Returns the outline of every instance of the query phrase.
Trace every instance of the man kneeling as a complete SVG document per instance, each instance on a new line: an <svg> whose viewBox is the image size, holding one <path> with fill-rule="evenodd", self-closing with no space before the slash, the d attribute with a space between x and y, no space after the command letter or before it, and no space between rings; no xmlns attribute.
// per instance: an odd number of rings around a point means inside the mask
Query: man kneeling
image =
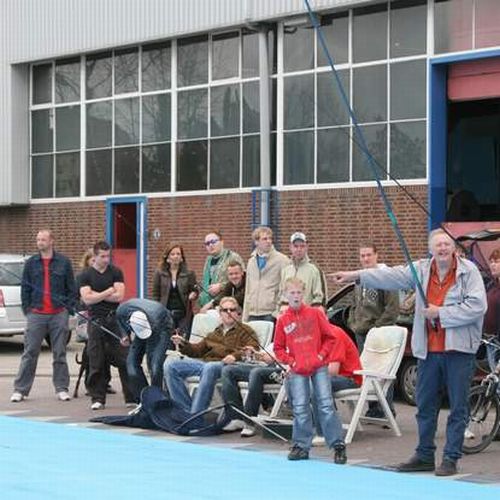
<svg viewBox="0 0 500 500"><path fill-rule="evenodd" d="M181 353L190 357L174 361L167 361L164 366L165 382L172 399L180 404L184 410L196 414L207 409L212 398L215 386L221 374L223 366L235 363L241 359L242 352L245 346L258 347L258 341L254 331L248 326L240 322L241 309L237 301L232 297L223 297L220 302L220 308L221 324L198 343L187 343L181 335L172 335L172 341L179 346ZM191 376L200 376L200 382L192 400L185 385L185 379Z"/></svg>

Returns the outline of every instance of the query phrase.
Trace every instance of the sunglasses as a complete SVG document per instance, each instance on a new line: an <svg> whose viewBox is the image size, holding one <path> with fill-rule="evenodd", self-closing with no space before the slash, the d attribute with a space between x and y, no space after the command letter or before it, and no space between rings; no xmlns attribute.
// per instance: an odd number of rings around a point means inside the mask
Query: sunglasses
<svg viewBox="0 0 500 500"><path fill-rule="evenodd" d="M237 310L237 308L221 308L221 311L228 314L234 312L238 311Z"/></svg>
<svg viewBox="0 0 500 500"><path fill-rule="evenodd" d="M217 243L221 240L217 239L210 239L212 240L208 240L204 242L204 245L207 246L218 244Z"/></svg>

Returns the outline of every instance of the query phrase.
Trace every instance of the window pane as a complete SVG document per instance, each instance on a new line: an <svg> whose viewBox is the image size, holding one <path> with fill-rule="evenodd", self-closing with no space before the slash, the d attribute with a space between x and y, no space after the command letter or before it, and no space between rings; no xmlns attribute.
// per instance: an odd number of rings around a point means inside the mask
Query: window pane
<svg viewBox="0 0 500 500"><path fill-rule="evenodd" d="M401 123L391 124L391 175L398 179L421 178L426 178L426 121L421 122Z"/></svg>
<svg viewBox="0 0 500 500"><path fill-rule="evenodd" d="M342 97L337 83L332 73L328 71L329 72L317 74L317 100L318 126L341 125L349 123L349 113ZM338 71L339 77L341 81L343 89L349 100L349 70Z"/></svg>
<svg viewBox="0 0 500 500"><path fill-rule="evenodd" d="M47 152L52 152L53 148L53 132L51 124L50 114L53 110L41 110L32 112L32 153Z"/></svg>
<svg viewBox="0 0 500 500"><path fill-rule="evenodd" d="M144 96L142 99L142 132L143 136L142 143L159 142L170 140L170 131L171 109L170 94L158 94L160 95Z"/></svg>
<svg viewBox="0 0 500 500"><path fill-rule="evenodd" d="M112 154L110 149L106 150L88 151L86 154L86 195L88 196L110 194L112 185Z"/></svg>
<svg viewBox="0 0 500 500"><path fill-rule="evenodd" d="M208 36L195 37L178 40L177 54L178 58L178 87L207 83L208 79Z"/></svg>
<svg viewBox="0 0 500 500"><path fill-rule="evenodd" d="M33 67L33 104L37 104L48 103L52 101L52 64L43 64L34 66Z"/></svg>
<svg viewBox="0 0 500 500"><path fill-rule="evenodd" d="M311 130L306 132L302 132L288 133L284 134L284 184L309 184L314 182L314 134Z"/></svg>
<svg viewBox="0 0 500 500"><path fill-rule="evenodd" d="M171 87L171 46L169 42L167 43L143 46L142 53L142 92L167 89Z"/></svg>
<svg viewBox="0 0 500 500"><path fill-rule="evenodd" d="M419 118L425 118L426 114L426 60L406 62L391 65L391 118L396 119Z"/></svg>
<svg viewBox="0 0 500 500"><path fill-rule="evenodd" d="M71 153L69 154L64 154L56 155L56 198L80 196L80 153Z"/></svg>
<svg viewBox="0 0 500 500"><path fill-rule="evenodd" d="M87 114L86 119L86 139L88 148L110 146L112 141L112 102L110 101L87 104L86 110Z"/></svg>
<svg viewBox="0 0 500 500"><path fill-rule="evenodd" d="M328 50L334 59L334 64L340 64L348 62L348 29L349 23L348 12L337 15L327 15L321 17L321 24L322 30ZM318 39L317 48L317 54L318 66L325 66L330 64Z"/></svg>
<svg viewBox="0 0 500 500"><path fill-rule="evenodd" d="M212 79L215 80L239 76L239 32L232 32L219 35L214 35L212 39Z"/></svg>
<svg viewBox="0 0 500 500"><path fill-rule="evenodd" d="M210 144L210 188L214 189L227 188L234 188L239 187L240 138L229 138L227 139L212 140Z"/></svg>
<svg viewBox="0 0 500 500"><path fill-rule="evenodd" d="M475 47L478 48L496 46L500 44L500 12L498 0L482 0L475 3Z"/></svg>
<svg viewBox="0 0 500 500"><path fill-rule="evenodd" d="M53 155L47 155L45 156L38 156L32 157L32 182L31 193L32 198L49 198L53 197Z"/></svg>
<svg viewBox="0 0 500 500"><path fill-rule="evenodd" d="M61 151L81 148L80 147L80 105L74 106L56 108L56 150Z"/></svg>
<svg viewBox="0 0 500 500"><path fill-rule="evenodd" d="M112 95L112 62L111 55L108 53L103 54L88 56L86 62L86 99L92 99L106 97Z"/></svg>
<svg viewBox="0 0 500 500"><path fill-rule="evenodd" d="M211 87L211 136L231 135L238 134L240 130L240 106L239 85L228 85L230 86Z"/></svg>
<svg viewBox="0 0 500 500"><path fill-rule="evenodd" d="M353 28L353 56L354 62L361 62L382 59L386 59L387 55L387 5L375 5L368 7L354 9Z"/></svg>
<svg viewBox="0 0 500 500"><path fill-rule="evenodd" d="M142 147L142 192L162 192L171 190L171 173L170 144L164 144L160 145Z"/></svg>
<svg viewBox="0 0 500 500"><path fill-rule="evenodd" d="M472 48L472 38L473 0L436 0L434 7L434 35L435 53L451 52L464 50Z"/></svg>
<svg viewBox="0 0 500 500"><path fill-rule="evenodd" d="M121 99L115 101L115 145L135 144L139 143L139 98L131 98L129 99Z"/></svg>
<svg viewBox="0 0 500 500"><path fill-rule="evenodd" d="M139 148L121 148L119 149L115 149L115 166L114 173L115 177L114 190L114 194L139 193Z"/></svg>
<svg viewBox="0 0 500 500"><path fill-rule="evenodd" d="M178 93L178 138L187 138L206 137L208 132L207 124L208 104L208 92L205 88L200 90L184 91Z"/></svg>
<svg viewBox="0 0 500 500"><path fill-rule="evenodd" d="M380 179L387 179L386 169L387 147L387 125L369 125L360 127L365 139L368 150L374 159L374 164ZM365 153L361 151L359 146L360 140L353 129L355 140L353 143L353 181L359 181L374 180L375 178L372 173L372 169L368 163Z"/></svg>
<svg viewBox="0 0 500 500"><path fill-rule="evenodd" d="M138 90L138 48L116 51L114 60L115 66L115 94L118 94L130 92L134 92Z"/></svg>
<svg viewBox="0 0 500 500"><path fill-rule="evenodd" d="M291 26L285 26L284 31L283 49L284 51L284 70L287 72L308 69L312 69L314 65L314 31L311 27Z"/></svg>
<svg viewBox="0 0 500 500"><path fill-rule="evenodd" d="M80 58L71 60L56 62L55 87L55 97L57 103L77 101L80 100Z"/></svg>
<svg viewBox="0 0 500 500"><path fill-rule="evenodd" d="M243 84L243 133L259 132L260 128L260 105L259 98L260 90L258 81L246 83Z"/></svg>
<svg viewBox="0 0 500 500"><path fill-rule="evenodd" d="M314 75L300 75L302 76L288 77L284 78L284 125L285 129L303 128L314 126Z"/></svg>
<svg viewBox="0 0 500 500"><path fill-rule="evenodd" d="M356 116L359 123L368 122L385 121L387 118L387 66L382 65L380 66L375 66L359 68L353 70L353 105Z"/></svg>
<svg viewBox="0 0 500 500"><path fill-rule="evenodd" d="M391 3L390 21L391 25L390 30L391 35L390 48L391 57L402 57L426 53L426 38L427 0L401 0Z"/></svg>
<svg viewBox="0 0 500 500"><path fill-rule="evenodd" d="M177 144L177 191L203 190L207 190L207 141L191 141Z"/></svg>
<svg viewBox="0 0 500 500"><path fill-rule="evenodd" d="M260 138L258 135L256 135L243 137L242 180L242 187L253 187L260 186Z"/></svg>
<svg viewBox="0 0 500 500"><path fill-rule="evenodd" d="M345 182L349 181L349 136L350 132L349 128L337 128L333 129L319 130L317 139L318 143L317 164L317 182L322 183Z"/></svg>
<svg viewBox="0 0 500 500"><path fill-rule="evenodd" d="M247 78L259 76L259 34L256 32L243 30L242 43L242 78Z"/></svg>

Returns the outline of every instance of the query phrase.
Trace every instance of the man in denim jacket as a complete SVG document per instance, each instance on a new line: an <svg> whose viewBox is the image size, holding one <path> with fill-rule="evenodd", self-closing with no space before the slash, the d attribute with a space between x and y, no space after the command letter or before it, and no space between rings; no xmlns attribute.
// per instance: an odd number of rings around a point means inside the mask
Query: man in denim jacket
<svg viewBox="0 0 500 500"><path fill-rule="evenodd" d="M68 401L69 374L66 356L66 346L68 338L68 310L72 308L76 301L76 291L72 265L68 258L54 250L54 239L51 230L42 230L37 233L36 244L39 252L28 259L25 264L21 285L21 298L23 311L27 318L27 326L24 338L24 349L18 373L14 383L14 392L11 397L11 402L19 402L29 395L35 376L37 363L43 340L48 334L53 356L53 382L58 399L62 401Z"/></svg>
<svg viewBox="0 0 500 500"><path fill-rule="evenodd" d="M173 333L174 325L171 313L160 303L152 300L144 299L131 299L119 305L116 314L118 323L124 336L122 342L127 345L129 341L129 336L133 331L135 335L128 353L126 365L131 389L137 402L143 388L149 386L142 367L142 360L146 354L148 368L151 378L151 384L162 389L163 373L163 365L167 349L173 349L173 344L171 340L171 334Z"/></svg>
<svg viewBox="0 0 500 500"><path fill-rule="evenodd" d="M462 455L462 448L468 415L468 397L471 379L475 364L475 354L479 346L482 333L483 318L487 308L485 287L477 267L472 262L457 256L453 239L443 229L436 229L429 234L429 248L433 258L415 262L416 272L426 294L427 307L419 293L416 296L415 312L412 335L412 351L418 362L416 397L418 410L416 418L418 426L419 442L414 455L406 462L397 465L396 469L401 472L434 471L437 476L449 476L457 473L457 461ZM335 273L336 282L341 283L352 281L359 282L362 286L375 287L388 290L415 288L415 282L409 266L398 266ZM450 408L446 431L446 441L441 465L435 469L435 445L434 440L443 389L448 396Z"/></svg>

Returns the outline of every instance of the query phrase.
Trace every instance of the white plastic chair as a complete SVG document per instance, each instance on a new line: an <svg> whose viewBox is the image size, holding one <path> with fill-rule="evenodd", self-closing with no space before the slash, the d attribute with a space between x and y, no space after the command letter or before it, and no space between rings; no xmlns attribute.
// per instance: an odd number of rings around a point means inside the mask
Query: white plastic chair
<svg viewBox="0 0 500 500"><path fill-rule="evenodd" d="M405 351L407 332L406 328L394 325L373 328L368 332L361 358L362 369L354 372L363 376L363 382L361 388L343 390L335 393L335 400L350 403L354 409L345 439L345 443L350 443L357 428L360 428L360 421L366 421L377 423L389 424L396 436L401 436L401 431L389 407L386 397L388 389L395 379ZM378 401L383 409L386 419L374 419L362 417L365 404L370 401Z"/></svg>
<svg viewBox="0 0 500 500"><path fill-rule="evenodd" d="M250 321L245 323L252 328L255 332L257 336L260 346L266 348L271 342L273 337L274 327L274 323L269 321Z"/></svg>

